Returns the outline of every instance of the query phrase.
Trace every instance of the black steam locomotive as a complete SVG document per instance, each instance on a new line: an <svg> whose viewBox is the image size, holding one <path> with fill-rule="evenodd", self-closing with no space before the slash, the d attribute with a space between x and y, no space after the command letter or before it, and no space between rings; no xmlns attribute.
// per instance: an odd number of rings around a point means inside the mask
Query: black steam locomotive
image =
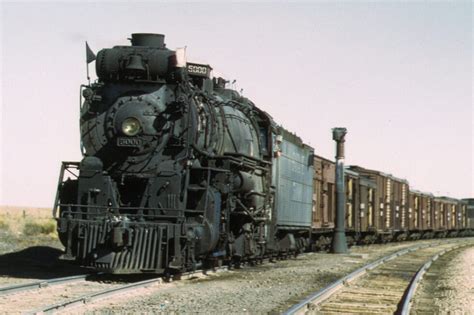
<svg viewBox="0 0 474 315"><path fill-rule="evenodd" d="M54 209L60 239L65 247L64 259L74 260L84 266L112 273L177 272L228 262L232 264L275 257L285 257L306 250L326 249L331 242L334 229L335 205L334 163L314 154L314 150L299 138L275 123L270 116L234 90L226 88L226 80L211 77L211 66L184 62L179 53L166 48L163 34L132 34L131 46L117 46L99 51L96 61L97 82L82 87L82 98L80 124L84 158L79 162L63 162ZM424 238L474 235L474 199L435 198L431 195L412 190L407 181L379 171L353 166L345 170L346 204L345 229L350 243L367 243Z"/></svg>
<svg viewBox="0 0 474 315"><path fill-rule="evenodd" d="M97 82L83 87L80 124L84 157L80 163L63 162L55 206L59 236L65 247L64 258L78 261L82 265L115 273L181 271L196 268L203 264L213 265L229 259L237 263L243 260L258 260L266 256L291 254L304 249L309 242L310 228L306 223L311 218L313 167L313 150L297 137L275 124L270 116L233 90L227 89L225 79L210 77L211 66L191 63L181 64L176 52L166 48L163 34L132 34L131 46L117 46L99 51L96 61ZM75 175L63 180L66 171Z"/></svg>

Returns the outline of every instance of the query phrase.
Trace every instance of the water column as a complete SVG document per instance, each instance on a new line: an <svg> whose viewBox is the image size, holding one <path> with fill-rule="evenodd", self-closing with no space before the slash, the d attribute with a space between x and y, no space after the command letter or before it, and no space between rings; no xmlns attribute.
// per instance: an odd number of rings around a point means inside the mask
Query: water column
<svg viewBox="0 0 474 315"><path fill-rule="evenodd" d="M344 148L345 136L347 132L347 128L333 128L333 138L336 142L336 205L335 228L332 243L332 253L348 253L347 241L345 233L345 191L344 168Z"/></svg>

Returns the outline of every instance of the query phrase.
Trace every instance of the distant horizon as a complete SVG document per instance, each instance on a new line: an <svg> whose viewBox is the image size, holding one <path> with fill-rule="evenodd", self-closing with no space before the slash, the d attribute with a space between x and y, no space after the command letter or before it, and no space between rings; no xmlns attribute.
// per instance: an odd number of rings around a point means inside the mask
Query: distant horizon
<svg viewBox="0 0 474 315"><path fill-rule="evenodd" d="M10 208L18 208L19 210L36 209L51 209L52 212L53 206L49 207L45 206L25 205L14 205L0 204L0 209L9 207ZM22 209L22 208L26 208L27 209Z"/></svg>
<svg viewBox="0 0 474 315"><path fill-rule="evenodd" d="M169 49L185 47L189 61L207 63L230 81L236 80L234 86L286 129L295 133L315 149L316 154L334 161L334 143L331 138L331 128L339 126L348 128L346 140L346 164L375 169L406 180L417 190L459 199L474 198L474 146L472 2L395 2L391 1L305 3L155 3L74 2L70 3L0 3L0 31L2 47L0 51L0 204L30 204L34 207L53 207L61 160L79 161L79 86L86 82L85 45L86 39L93 52L116 45L127 45L131 32L163 33ZM95 79L94 63L90 65L91 78Z"/></svg>
<svg viewBox="0 0 474 315"><path fill-rule="evenodd" d="M370 166L356 164L345 164L345 167L358 166L368 169L378 171L397 178L403 179L408 181L410 191L418 191L424 193L429 193L433 194L436 199L436 197L445 198L452 198L462 200L470 199L474 199L474 195L472 196L457 198L446 195L438 195L434 192L428 191L414 187L410 185L410 180L407 178L403 178L399 177L392 173L381 170L371 168ZM0 208L4 207L27 208L34 208L49 209L53 210L54 199L50 206L42 205L27 205L5 204L0 204ZM316 154L315 155L331 161L335 161L336 159Z"/></svg>

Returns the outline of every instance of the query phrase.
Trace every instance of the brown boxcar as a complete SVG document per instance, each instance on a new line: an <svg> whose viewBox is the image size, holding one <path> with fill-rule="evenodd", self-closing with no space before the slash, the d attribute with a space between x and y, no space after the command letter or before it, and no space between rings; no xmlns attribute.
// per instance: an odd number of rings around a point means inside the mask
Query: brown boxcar
<svg viewBox="0 0 474 315"><path fill-rule="evenodd" d="M464 229L468 228L467 217L467 212L468 202L464 199L460 201L459 205L460 209L461 223L461 228Z"/></svg>
<svg viewBox="0 0 474 315"><path fill-rule="evenodd" d="M430 193L425 193L420 191L414 190L410 190L410 203L408 213L408 227L411 232L415 234L420 234L413 237L421 236L421 231L425 231L432 230L431 219L432 213L432 209L434 196Z"/></svg>
<svg viewBox="0 0 474 315"><path fill-rule="evenodd" d="M420 230L429 230L433 228L431 224L431 217L434 197L432 193L427 193L416 190L410 190L410 207L408 211L410 220L409 229Z"/></svg>
<svg viewBox="0 0 474 315"><path fill-rule="evenodd" d="M316 229L333 228L334 226L335 204L335 163L320 156L314 156L314 173L313 200L312 226Z"/></svg>
<svg viewBox="0 0 474 315"><path fill-rule="evenodd" d="M375 201L374 199L375 191L377 187L375 182L367 177L359 175L360 174L349 169L345 169L345 176L346 200L346 228L351 231L362 232L374 231L374 211Z"/></svg>
<svg viewBox="0 0 474 315"><path fill-rule="evenodd" d="M372 180L366 177L359 177L359 181L358 185L359 191L359 216L360 220L359 223L360 225L359 230L363 232L374 232L375 230L374 224L375 224L374 216L375 208L375 196L377 187L375 181Z"/></svg>
<svg viewBox="0 0 474 315"><path fill-rule="evenodd" d="M467 228L467 208L468 204L467 201L463 200L459 200L458 205L458 219L459 229L463 230Z"/></svg>
<svg viewBox="0 0 474 315"><path fill-rule="evenodd" d="M465 206L465 214L463 217L465 218L465 222L464 226L469 229L474 229L474 198L467 198L462 200Z"/></svg>
<svg viewBox="0 0 474 315"><path fill-rule="evenodd" d="M460 216L457 214L460 210L459 204L459 200L454 198L446 197L434 197L434 214L433 219L434 223L433 225L436 231L438 237L443 237L449 234L453 236L457 234L457 230L461 228Z"/></svg>
<svg viewBox="0 0 474 315"><path fill-rule="evenodd" d="M459 206L460 202L458 199L456 199L448 197L439 197L444 201L445 207L445 209L446 225L445 225L447 230L454 230L459 229L461 228L460 215L458 215L459 211L461 210Z"/></svg>
<svg viewBox="0 0 474 315"><path fill-rule="evenodd" d="M360 231L359 226L359 198L360 200L359 191L359 174L355 172L345 169L345 188L346 198L345 217L345 221L346 233L350 233Z"/></svg>
<svg viewBox="0 0 474 315"><path fill-rule="evenodd" d="M357 242L366 244L375 242L377 239L376 229L374 228L375 196L377 187L375 182L367 177L359 175L360 174L349 169L345 169L346 205L346 232L348 235L348 242Z"/></svg>
<svg viewBox="0 0 474 315"><path fill-rule="evenodd" d="M434 230L437 231L445 230L446 229L445 224L445 217L446 219L445 210L445 205L444 201L440 198L439 197L435 197L433 201L433 209L431 219L431 224Z"/></svg>
<svg viewBox="0 0 474 315"><path fill-rule="evenodd" d="M377 186L375 193L374 226L382 239L386 238L390 239L392 234L401 240L408 235L408 227L406 219L408 212L408 201L409 185L407 181L379 171L367 169L357 166L351 166L350 169L358 173L362 176L367 177L375 182Z"/></svg>
<svg viewBox="0 0 474 315"><path fill-rule="evenodd" d="M373 236L376 230L375 225L375 208L376 182L365 176L361 176L356 172L346 168L345 173L346 206L345 211L345 225L349 243L355 243L361 236L363 242L374 242L376 238ZM332 228L334 228L334 223L336 207L335 188L335 163L323 157L316 155L314 159L314 167L315 171L314 178L313 207L313 231L320 235L317 237L317 246L321 247L328 242L332 234ZM328 230L331 234L327 234Z"/></svg>
<svg viewBox="0 0 474 315"><path fill-rule="evenodd" d="M455 208L454 215L452 215L452 221L453 219L452 225L452 229L460 230L464 229L463 213L464 205L462 201L463 200L455 199L456 205L455 203Z"/></svg>

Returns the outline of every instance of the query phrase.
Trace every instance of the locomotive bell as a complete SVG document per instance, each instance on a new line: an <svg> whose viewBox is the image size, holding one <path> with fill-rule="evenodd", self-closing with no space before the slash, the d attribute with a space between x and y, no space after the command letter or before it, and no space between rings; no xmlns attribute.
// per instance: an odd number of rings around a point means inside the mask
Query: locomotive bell
<svg viewBox="0 0 474 315"><path fill-rule="evenodd" d="M128 63L125 69L127 70L134 71L144 71L146 70L143 64L141 56L137 55L130 55Z"/></svg>

